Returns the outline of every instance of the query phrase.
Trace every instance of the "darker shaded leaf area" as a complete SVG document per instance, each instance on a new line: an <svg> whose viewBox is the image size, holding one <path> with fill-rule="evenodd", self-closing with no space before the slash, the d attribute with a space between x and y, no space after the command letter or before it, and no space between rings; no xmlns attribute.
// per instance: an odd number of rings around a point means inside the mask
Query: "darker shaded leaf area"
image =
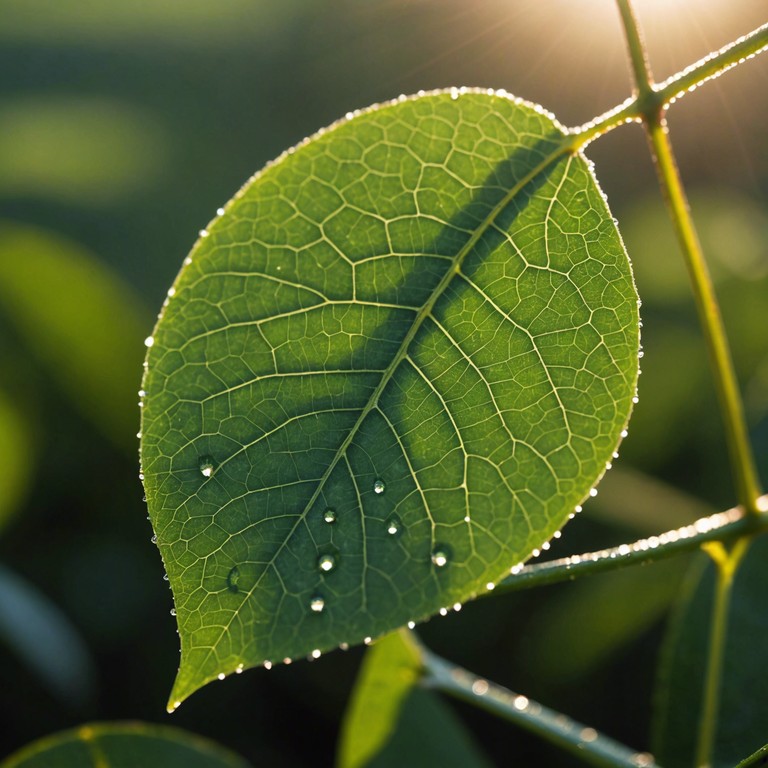
<svg viewBox="0 0 768 768"><path fill-rule="evenodd" d="M90 725L42 739L26 747L2 763L2 768L113 768L249 768L248 764L238 756L207 740L179 729L139 723L112 723Z"/></svg>
<svg viewBox="0 0 768 768"><path fill-rule="evenodd" d="M730 768L765 744L768 737L768 660L763 642L768 632L768 613L764 608L768 592L768 537L762 536L754 542L744 559L734 581L723 668L719 720L715 743L713 768ZM678 608L671 624L660 669L654 732L654 752L660 764L668 768L694 768L697 726L701 709L707 648L714 582L714 566L700 561L694 565L688 592Z"/></svg>

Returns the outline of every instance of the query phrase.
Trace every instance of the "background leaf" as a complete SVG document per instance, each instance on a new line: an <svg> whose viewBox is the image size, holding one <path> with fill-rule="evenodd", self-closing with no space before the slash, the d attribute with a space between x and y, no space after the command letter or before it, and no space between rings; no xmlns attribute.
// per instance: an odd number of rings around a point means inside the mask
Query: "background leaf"
<svg viewBox="0 0 768 768"><path fill-rule="evenodd" d="M91 655L81 636L61 610L22 577L0 566L0 638L22 659L27 663L59 699L70 705L82 705L91 699L94 689L95 672Z"/></svg>
<svg viewBox="0 0 768 768"><path fill-rule="evenodd" d="M0 308L33 350L52 378L57 381L80 409L107 436L119 445L134 450L135 416L130 404L135 401L138 356L136 340L146 334L147 319L143 309L126 284L88 251L61 236L8 222L0 222L0 250L7 265L0 283Z"/></svg>
<svg viewBox="0 0 768 768"><path fill-rule="evenodd" d="M344 120L287 154L252 180L202 235L172 291L149 345L141 457L150 512L174 593L182 644L182 665L170 700L173 707L202 684L248 666L320 652L387 632L482 592L554 535L602 475L629 417L637 372L638 336L637 299L626 255L601 193L582 156L561 154L563 131L544 111L501 94L453 91L400 100Z"/></svg>
<svg viewBox="0 0 768 768"><path fill-rule="evenodd" d="M2 763L2 768L100 768L107 765L111 768L208 768L248 768L248 764L236 755L212 742L179 729L138 723L87 724L76 729L42 739L24 748Z"/></svg>
<svg viewBox="0 0 768 768"><path fill-rule="evenodd" d="M461 722L437 694L418 687L420 672L420 656L409 634L402 631L384 637L367 651L342 725L337 764L338 768L395 768L416 768L431 765L461 768L481 767L489 765L469 736Z"/></svg>
<svg viewBox="0 0 768 768"><path fill-rule="evenodd" d="M768 630L768 617L764 608L768 585L768 537L762 536L755 540L742 562L734 580L723 669L719 720L715 743L713 766L719 768L733 766L765 743L768 718L768 701L763 693L768 685L768 660L761 642ZM659 675L653 741L653 751L661 765L670 768L693 768L697 727L701 704L714 578L714 567L702 557L690 574L689 588L671 623Z"/></svg>

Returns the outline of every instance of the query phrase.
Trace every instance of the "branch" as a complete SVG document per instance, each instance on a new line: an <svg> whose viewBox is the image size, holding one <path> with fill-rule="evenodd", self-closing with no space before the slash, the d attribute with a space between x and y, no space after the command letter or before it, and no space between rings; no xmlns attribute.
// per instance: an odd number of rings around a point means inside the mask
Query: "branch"
<svg viewBox="0 0 768 768"><path fill-rule="evenodd" d="M768 528L768 518L764 513L757 517L745 515L741 508L738 507L703 518L687 526L616 547L535 564L514 566L511 575L495 586L494 595L572 580L579 577L657 561L683 553L697 550L707 542L715 541L726 542L758 533ZM758 499L758 506L763 512L768 511L768 494Z"/></svg>
<svg viewBox="0 0 768 768"><path fill-rule="evenodd" d="M656 765L651 755L637 752L599 733L593 728L585 726L522 695L516 694L505 688L478 677L460 667L453 665L422 647L421 652L425 676L422 681L427 686L474 705L511 722L580 758L591 765L606 768L649 768Z"/></svg>

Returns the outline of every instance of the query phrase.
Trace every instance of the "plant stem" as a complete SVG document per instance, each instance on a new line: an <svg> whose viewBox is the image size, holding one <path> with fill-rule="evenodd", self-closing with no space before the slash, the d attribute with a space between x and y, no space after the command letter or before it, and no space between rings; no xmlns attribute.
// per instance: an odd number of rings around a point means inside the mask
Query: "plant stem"
<svg viewBox="0 0 768 768"><path fill-rule="evenodd" d="M646 58L638 23L629 0L616 0L622 18L642 112L642 116L662 192L688 269L700 322L708 351L725 430L732 472L739 502L749 514L758 515L757 499L760 494L759 482L728 342L713 285L690 213L689 207L671 146L664 116L666 107L654 91L651 71Z"/></svg>
<svg viewBox="0 0 768 768"><path fill-rule="evenodd" d="M768 518L746 516L739 507L698 520L688 526L617 547L520 567L511 575L495 586L492 596L572 580L580 577L653 562L700 549L709 542L746 539L768 528ZM768 505L768 497L761 497L760 506Z"/></svg>
<svg viewBox="0 0 768 768"><path fill-rule="evenodd" d="M654 88L662 103L667 104L697 87L706 81L718 76L731 68L768 49L768 24L765 24L716 52L712 53L669 78Z"/></svg>
<svg viewBox="0 0 768 768"><path fill-rule="evenodd" d="M565 716L498 685L494 684L444 660L422 647L422 662L425 674L423 684L469 703L510 721L555 745L575 755L587 763L607 768L637 768L641 766L656 766L651 755L637 752Z"/></svg>
<svg viewBox="0 0 768 768"><path fill-rule="evenodd" d="M699 317L710 359L715 386L719 400L730 457L731 467L739 502L749 514L760 514L757 505L760 488L744 415L742 402L732 361L728 342L715 292L690 213L689 207L677 168L663 117L659 113L646 117L646 127L660 183L688 269Z"/></svg>
<svg viewBox="0 0 768 768"><path fill-rule="evenodd" d="M695 764L697 768L710 768L712 761L718 717L720 689L731 593L734 575L749 546L749 540L743 538L738 540L729 552L721 542L711 542L703 547L715 563L716 569L716 581L709 633L704 696L698 726L698 734Z"/></svg>
<svg viewBox="0 0 768 768"><path fill-rule="evenodd" d="M651 85L651 77L642 95L637 94L593 120L579 127L569 130L570 141L569 150L577 151L595 138L627 122L640 121L645 111L671 103L702 84L754 56L768 50L768 23L754 30L718 51L709 54L658 85ZM644 50L638 51L637 47L642 45L642 40L638 31L633 37L634 53L630 53L635 73L643 71L647 65ZM621 18L634 19L631 7L626 7Z"/></svg>

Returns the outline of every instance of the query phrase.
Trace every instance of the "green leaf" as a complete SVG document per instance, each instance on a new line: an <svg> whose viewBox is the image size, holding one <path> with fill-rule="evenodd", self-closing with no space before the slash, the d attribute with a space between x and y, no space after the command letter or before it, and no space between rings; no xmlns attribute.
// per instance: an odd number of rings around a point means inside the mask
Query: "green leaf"
<svg viewBox="0 0 768 768"><path fill-rule="evenodd" d="M208 681L248 666L306 655L375 637L483 592L554 535L601 476L628 420L637 377L638 333L637 295L620 237L585 158L567 152L565 131L541 109L492 91L450 91L400 100L350 116L289 152L250 181L201 235L171 291L172 296L149 342L141 456L150 513L175 597L182 648L181 667L171 697L172 707Z"/></svg>
<svg viewBox="0 0 768 768"><path fill-rule="evenodd" d="M420 654L411 636L402 631L387 636L376 643L366 654L342 726L337 765L341 768L385 768L392 765L401 768L419 768L425 764L459 768L488 765L459 721L436 694L417 687L421 672Z"/></svg>
<svg viewBox="0 0 768 768"><path fill-rule="evenodd" d="M768 699L762 694L768 686L768 660L761 641L768 631L768 613L765 606L765 597L768 591L768 538L764 536L754 542L741 564L733 583L720 695L719 720L715 741L713 768L730 768L751 752L765 744L768 719ZM714 568L708 561L705 568L700 561L692 573L689 588L671 623L660 668L654 719L653 750L660 764L668 768L693 768L698 720L701 712L704 676L714 580Z"/></svg>
<svg viewBox="0 0 768 768"><path fill-rule="evenodd" d="M248 764L238 756L214 743L179 729L138 723L108 723L85 725L73 730L40 739L24 748L3 762L1 768L119 768L240 768L248 768Z"/></svg>
<svg viewBox="0 0 768 768"><path fill-rule="evenodd" d="M339 750L338 764L340 768L359 768L366 765L388 742L396 728L403 704L421 675L420 653L411 636L402 631L385 636L367 651L343 722Z"/></svg>
<svg viewBox="0 0 768 768"><path fill-rule="evenodd" d="M136 341L147 326L143 308L121 280L92 254L77 244L55 234L7 222L0 222L0 248L7 266L0 281L0 306L54 380L58 381L77 407L108 437L121 446L134 451L136 381L137 350Z"/></svg>

